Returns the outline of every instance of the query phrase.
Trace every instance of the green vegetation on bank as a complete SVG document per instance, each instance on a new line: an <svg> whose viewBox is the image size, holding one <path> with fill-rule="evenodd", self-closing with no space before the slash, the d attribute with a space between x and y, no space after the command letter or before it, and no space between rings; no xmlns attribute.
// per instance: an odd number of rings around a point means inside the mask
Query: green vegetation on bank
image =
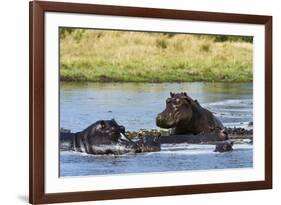
<svg viewBox="0 0 281 205"><path fill-rule="evenodd" d="M172 82L205 81L243 82L252 80L252 37L246 37L222 36L214 35L170 34L159 33L111 31L71 29L61 28L60 33L60 72L61 80L66 81L86 81L109 82L113 81L120 82Z"/></svg>

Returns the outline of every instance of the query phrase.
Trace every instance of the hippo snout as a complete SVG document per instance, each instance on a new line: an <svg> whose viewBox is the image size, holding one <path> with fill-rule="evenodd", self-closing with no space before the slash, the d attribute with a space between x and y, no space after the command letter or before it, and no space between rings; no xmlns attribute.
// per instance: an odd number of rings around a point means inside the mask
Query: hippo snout
<svg viewBox="0 0 281 205"><path fill-rule="evenodd" d="M156 121L161 121L162 119L162 117L159 113L156 118Z"/></svg>
<svg viewBox="0 0 281 205"><path fill-rule="evenodd" d="M156 118L156 124L157 126L161 126L163 124L162 121L163 123L163 118L161 114L158 114Z"/></svg>
<svg viewBox="0 0 281 205"><path fill-rule="evenodd" d="M167 128L172 128L174 126L174 122L172 118L171 119L171 115L167 115L167 113L161 113L157 115L156 120L156 125L159 127L169 129Z"/></svg>

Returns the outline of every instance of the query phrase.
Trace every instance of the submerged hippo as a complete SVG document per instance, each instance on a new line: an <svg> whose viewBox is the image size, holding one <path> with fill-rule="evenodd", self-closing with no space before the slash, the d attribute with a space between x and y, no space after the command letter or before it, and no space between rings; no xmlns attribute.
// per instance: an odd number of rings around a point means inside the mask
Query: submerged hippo
<svg viewBox="0 0 281 205"><path fill-rule="evenodd" d="M154 152L159 151L161 150L161 146L160 139L161 135L155 136L151 136L147 135L145 136L139 136L140 139L136 142L140 152Z"/></svg>
<svg viewBox="0 0 281 205"><path fill-rule="evenodd" d="M228 152L233 150L233 148L232 148L234 143L232 142L224 141L226 142L224 142L217 144L215 149L214 152Z"/></svg>
<svg viewBox="0 0 281 205"><path fill-rule="evenodd" d="M111 120L101 120L96 122L80 132L74 133L69 133L65 135L61 135L60 142L60 148L63 150L71 150L80 152L84 152L90 154L122 154L130 152L137 152L137 145L132 141L125 136L125 128L117 123L114 119Z"/></svg>
<svg viewBox="0 0 281 205"><path fill-rule="evenodd" d="M69 150L91 154L116 154L114 155L129 153L129 152L133 153L153 151L159 151L160 144L158 138L153 143L148 140L138 140L136 143L125 136L125 128L117 123L114 119L110 120L101 120L96 122L80 132L74 133L67 132L61 133L60 140L60 150ZM159 147L155 146L158 142Z"/></svg>
<svg viewBox="0 0 281 205"><path fill-rule="evenodd" d="M156 123L158 127L165 128L172 128L175 134L193 134L195 135L201 133L209 133L214 131L218 133L219 140L223 140L227 139L227 135L222 124L220 120L216 117L208 110L202 107L197 100L194 100L190 97L185 93L179 93L175 94L170 92L170 97L166 101L166 109L162 112L157 115L156 119Z"/></svg>

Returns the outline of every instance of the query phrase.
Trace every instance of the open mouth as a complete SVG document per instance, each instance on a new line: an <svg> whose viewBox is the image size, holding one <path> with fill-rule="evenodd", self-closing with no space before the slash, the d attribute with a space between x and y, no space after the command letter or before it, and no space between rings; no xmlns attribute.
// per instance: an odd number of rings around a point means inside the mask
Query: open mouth
<svg viewBox="0 0 281 205"><path fill-rule="evenodd" d="M119 143L131 143L132 142L124 133L120 133L120 136L118 140Z"/></svg>

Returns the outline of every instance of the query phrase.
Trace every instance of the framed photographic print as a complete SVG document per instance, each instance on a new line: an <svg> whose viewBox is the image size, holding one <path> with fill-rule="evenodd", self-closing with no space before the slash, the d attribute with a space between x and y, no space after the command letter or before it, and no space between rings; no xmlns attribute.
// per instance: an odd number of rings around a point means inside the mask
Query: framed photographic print
<svg viewBox="0 0 281 205"><path fill-rule="evenodd" d="M32 1L30 5L30 204L145 197L262 189L270 189L272 185L272 16L267 16L146 8L127 7L40 1Z"/></svg>

